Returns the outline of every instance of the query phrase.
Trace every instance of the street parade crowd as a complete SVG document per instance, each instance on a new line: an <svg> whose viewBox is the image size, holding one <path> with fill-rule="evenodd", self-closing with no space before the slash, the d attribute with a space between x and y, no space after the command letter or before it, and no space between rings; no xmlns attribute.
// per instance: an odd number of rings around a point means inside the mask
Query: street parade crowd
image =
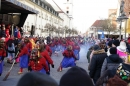
<svg viewBox="0 0 130 86"><path fill-rule="evenodd" d="M22 74L25 73L25 74L19 81L17 85L17 86L129 86L130 78L130 37L126 40L121 39L123 40L109 38L100 40L97 38L89 38L85 39L79 36L73 37L64 37L66 38L58 37L54 37L52 38L49 36L45 38L43 37L38 37L28 36L30 37L23 36L23 31L17 26L15 26L12 31L11 25L7 25L1 24L0 27L0 75L2 75L4 64L4 63L7 59L7 63L11 64L11 66L14 62L15 64L19 64L19 69L18 74ZM50 75L50 67L54 68L55 64L51 58L52 54L54 54L58 57L59 51L62 53L63 57L58 69L56 70L61 73L63 68L71 67L61 78L59 84L51 77L47 75ZM83 44L87 47L90 44L89 49L87 53L86 52L88 63L89 63L88 68L89 73L87 73L87 71L80 67L76 66L76 60L77 62L80 58L80 45ZM22 70L25 68L28 69L28 73L26 73Z"/></svg>

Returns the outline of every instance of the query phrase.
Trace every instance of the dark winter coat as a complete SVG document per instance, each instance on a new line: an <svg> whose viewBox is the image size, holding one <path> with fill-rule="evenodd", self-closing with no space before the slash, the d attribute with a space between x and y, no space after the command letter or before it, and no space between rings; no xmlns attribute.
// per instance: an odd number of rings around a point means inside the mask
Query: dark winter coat
<svg viewBox="0 0 130 86"><path fill-rule="evenodd" d="M107 57L107 55L104 50L103 48L102 50L100 50L94 51L91 62L90 66L90 70L89 74L90 76L94 81L95 84L98 79L99 79L102 66L103 63L105 58Z"/></svg>
<svg viewBox="0 0 130 86"><path fill-rule="evenodd" d="M87 58L89 64L90 62L90 57L92 50L89 50L87 53Z"/></svg>
<svg viewBox="0 0 130 86"><path fill-rule="evenodd" d="M104 72L108 69L115 69L113 68L118 69L116 68L120 65L119 64L123 62L121 58L120 59L119 55L115 54L113 54L111 55L104 60L101 71L101 76L102 76Z"/></svg>

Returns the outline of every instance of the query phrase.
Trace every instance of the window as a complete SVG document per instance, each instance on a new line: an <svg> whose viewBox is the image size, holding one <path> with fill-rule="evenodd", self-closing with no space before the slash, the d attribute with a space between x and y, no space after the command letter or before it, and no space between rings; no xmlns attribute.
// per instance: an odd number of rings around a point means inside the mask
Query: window
<svg viewBox="0 0 130 86"><path fill-rule="evenodd" d="M38 0L36 0L35 1L38 5Z"/></svg>
<svg viewBox="0 0 130 86"><path fill-rule="evenodd" d="M49 11L50 13L50 9L49 7Z"/></svg>
<svg viewBox="0 0 130 86"><path fill-rule="evenodd" d="M41 16L39 12L39 14L39 19Z"/></svg>
<svg viewBox="0 0 130 86"><path fill-rule="evenodd" d="M42 14L42 19L44 19L44 14Z"/></svg>
<svg viewBox="0 0 130 86"><path fill-rule="evenodd" d="M66 11L67 14L69 14L69 11Z"/></svg>
<svg viewBox="0 0 130 86"><path fill-rule="evenodd" d="M45 8L47 11L47 6Z"/></svg>
<svg viewBox="0 0 130 86"><path fill-rule="evenodd" d="M39 24L39 29L41 29L40 26Z"/></svg>
<svg viewBox="0 0 130 86"><path fill-rule="evenodd" d="M42 2L40 0L40 6L42 6Z"/></svg>

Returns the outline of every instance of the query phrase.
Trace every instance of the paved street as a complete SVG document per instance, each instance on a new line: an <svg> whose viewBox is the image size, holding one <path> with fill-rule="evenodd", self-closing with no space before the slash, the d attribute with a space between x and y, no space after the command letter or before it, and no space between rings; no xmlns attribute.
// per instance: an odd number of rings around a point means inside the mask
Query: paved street
<svg viewBox="0 0 130 86"><path fill-rule="evenodd" d="M14 69L13 67L13 71L11 71L11 73L7 80L8 81L2 81L3 77L5 76L11 65L6 63L5 61L4 72L2 75L1 77L0 75L0 86L16 86L16 85L18 81L22 75L18 75L18 73L17 73L19 70L19 64L15 64ZM54 62L55 66L55 68L51 68L51 72L50 76L52 76L58 83L61 77L69 68L63 68L63 71L61 72L57 72L57 68L59 67L60 63L61 62L63 57L61 53L59 53L58 57L54 55L52 55L52 58ZM88 45L82 45L81 47L80 56L80 60L76 62L77 64L77 66L79 66L85 69L86 71L87 69L87 64L88 66L86 56L87 51L90 46ZM24 71L26 74L27 70L27 69L25 69Z"/></svg>

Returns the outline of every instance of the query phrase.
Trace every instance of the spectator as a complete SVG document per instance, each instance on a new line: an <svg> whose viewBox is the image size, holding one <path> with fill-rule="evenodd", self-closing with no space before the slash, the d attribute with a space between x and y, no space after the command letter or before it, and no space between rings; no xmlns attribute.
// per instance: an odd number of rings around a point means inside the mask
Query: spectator
<svg viewBox="0 0 130 86"><path fill-rule="evenodd" d="M5 37L4 38L6 37L5 28L5 24L2 24L2 27L0 35L1 33L1 37Z"/></svg>
<svg viewBox="0 0 130 86"><path fill-rule="evenodd" d="M7 55L8 58L7 63L12 63L12 60L15 56L15 49L14 40L13 39L9 39L7 43L7 49L8 57Z"/></svg>
<svg viewBox="0 0 130 86"><path fill-rule="evenodd" d="M96 83L96 86L106 86L108 79L113 78L116 74L116 69L107 69L103 74L98 80Z"/></svg>
<svg viewBox="0 0 130 86"><path fill-rule="evenodd" d="M18 33L18 26L15 26L14 31L14 37L17 37Z"/></svg>
<svg viewBox="0 0 130 86"><path fill-rule="evenodd" d="M125 63L127 59L126 48L127 50L126 43L122 41L120 42L120 46L117 47L117 53L120 57L121 58L122 58Z"/></svg>
<svg viewBox="0 0 130 86"><path fill-rule="evenodd" d="M112 47L116 47L120 45L120 41L118 40L114 40L112 44Z"/></svg>
<svg viewBox="0 0 130 86"><path fill-rule="evenodd" d="M91 79L85 70L82 68L76 66L74 67L73 67L66 72L61 78L60 81L60 85L58 86L94 86Z"/></svg>
<svg viewBox="0 0 130 86"><path fill-rule="evenodd" d="M110 51L109 51L112 46L112 40L108 42L107 49L107 56L109 56L110 55Z"/></svg>
<svg viewBox="0 0 130 86"><path fill-rule="evenodd" d="M58 85L54 79L47 75L39 72L30 72L32 73L27 73L22 77L21 78L17 84L17 86L58 86Z"/></svg>
<svg viewBox="0 0 130 86"><path fill-rule="evenodd" d="M101 73L101 77L105 71L105 70L110 69L117 69L118 65L124 61L118 56L120 55L117 55L117 49L115 47L111 47L113 48L110 48L110 53L111 55L106 58L105 59L102 66Z"/></svg>
<svg viewBox="0 0 130 86"><path fill-rule="evenodd" d="M93 46L91 46L88 51L87 54L88 63L90 63L90 55L93 50Z"/></svg>
<svg viewBox="0 0 130 86"><path fill-rule="evenodd" d="M105 49L99 49L101 48L97 45L94 45L94 50L91 62L90 66L90 70L89 74L92 79L93 79L93 80L95 84L100 76L102 64L103 64L104 60L107 56L107 55L104 50Z"/></svg>
<svg viewBox="0 0 130 86"><path fill-rule="evenodd" d="M128 85L125 81L121 80L118 76L115 75L112 79L111 77L107 82L107 85L105 86L127 86Z"/></svg>

